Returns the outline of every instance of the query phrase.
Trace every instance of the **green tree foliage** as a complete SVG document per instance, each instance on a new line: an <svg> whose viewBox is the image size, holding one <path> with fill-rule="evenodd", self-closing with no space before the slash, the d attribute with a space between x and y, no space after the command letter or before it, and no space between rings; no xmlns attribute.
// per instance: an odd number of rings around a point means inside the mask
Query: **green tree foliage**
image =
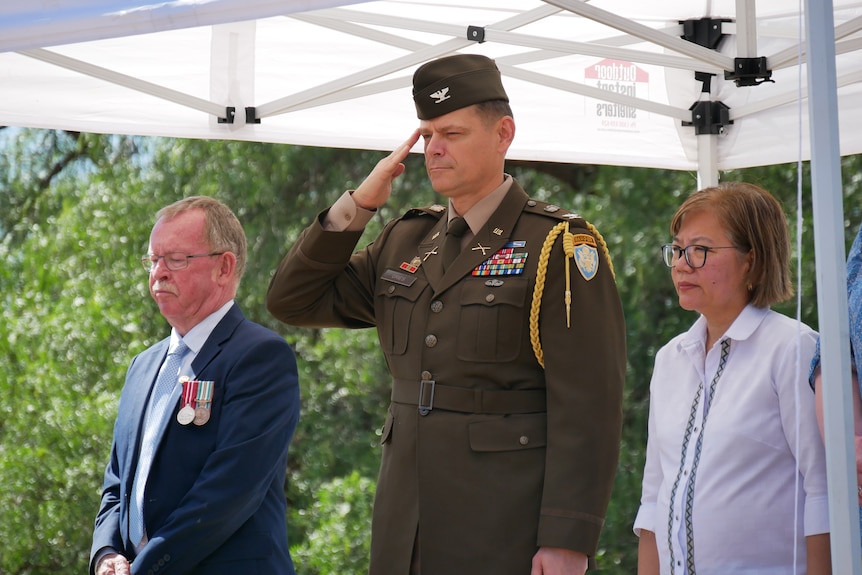
<svg viewBox="0 0 862 575"><path fill-rule="evenodd" d="M0 296L3 300L0 334L0 474L3 478L0 499L0 573L41 573L73 569L80 572L86 564L89 534L107 454L117 394L130 353L147 345L153 322L139 304L145 293L139 280L145 274L129 253L140 253L141 240L148 232L134 199L146 197L129 173L129 160L140 152L130 140L48 132L22 133L4 145L2 176L3 221L0 242Z"/></svg>
<svg viewBox="0 0 862 575"><path fill-rule="evenodd" d="M314 499L309 508L299 510L293 517L306 534L302 542L291 550L293 559L302 575L324 575L336 573L354 573L359 574L367 572L370 549L369 529L375 482L355 471L343 477L338 477L322 484L315 492Z"/></svg>
<svg viewBox="0 0 862 575"><path fill-rule="evenodd" d="M307 223L347 189L357 186L383 154L376 152L294 147L254 143L136 138L8 129L0 131L0 296L3 300L0 347L0 572L15 575L85 571L91 532L119 394L130 357L167 335L169 329L147 293L146 275L139 263L158 208L184 196L206 193L225 201L240 217L249 239L249 265L237 298L247 316L284 334L298 355L302 392L302 415L291 450L287 490L290 507L288 521L294 556L301 573L316 575L363 573L367 567L371 508L379 458L379 433L388 400L389 376L373 330L302 330L281 325L267 314L262 301L273 269ZM606 573L634 573L637 542L630 528L638 505L645 444L649 381L656 349L695 320L694 314L680 309L658 247L669 240L668 223L678 204L697 187L694 174L659 170L513 162L507 167L533 196L582 212L603 233L611 251L627 321L628 342L625 423L619 472L597 563ZM370 224L362 241L371 241L385 222L411 206L441 201L428 188L421 156L411 156L390 201ZM788 165L724 173L721 178L753 181L772 191L784 203L796 241L797 167ZM803 171L800 293L803 320L816 327L809 175ZM862 155L844 159L847 246L862 219ZM783 313L796 315L796 301L781 305Z"/></svg>

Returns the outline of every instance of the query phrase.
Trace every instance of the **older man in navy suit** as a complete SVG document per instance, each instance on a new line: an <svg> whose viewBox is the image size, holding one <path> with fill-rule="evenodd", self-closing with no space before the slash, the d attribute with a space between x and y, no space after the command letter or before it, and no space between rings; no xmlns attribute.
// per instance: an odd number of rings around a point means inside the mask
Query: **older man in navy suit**
<svg viewBox="0 0 862 575"><path fill-rule="evenodd" d="M150 292L172 329L170 336L132 359L122 391L100 507L95 523L90 565L90 574L243 574L294 575L288 547L284 487L289 444L299 417L298 377L294 353L281 336L245 318L233 299L245 267L246 239L239 221L225 204L207 197L189 197L158 211L143 264L149 271Z"/></svg>

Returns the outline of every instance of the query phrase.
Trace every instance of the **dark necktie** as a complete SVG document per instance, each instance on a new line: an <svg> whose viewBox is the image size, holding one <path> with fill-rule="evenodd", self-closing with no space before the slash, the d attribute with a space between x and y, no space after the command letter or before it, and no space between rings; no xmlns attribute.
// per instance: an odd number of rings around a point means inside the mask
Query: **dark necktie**
<svg viewBox="0 0 862 575"><path fill-rule="evenodd" d="M457 256L461 248L461 238L468 229L468 225L466 221L463 217L455 217L448 224L446 234L442 248L442 256L443 270L445 271Z"/></svg>

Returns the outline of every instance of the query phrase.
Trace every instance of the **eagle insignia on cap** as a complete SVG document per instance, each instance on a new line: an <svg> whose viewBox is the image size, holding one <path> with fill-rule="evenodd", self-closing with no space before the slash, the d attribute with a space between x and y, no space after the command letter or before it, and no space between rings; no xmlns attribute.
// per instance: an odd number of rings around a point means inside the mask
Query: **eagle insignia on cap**
<svg viewBox="0 0 862 575"><path fill-rule="evenodd" d="M448 94L449 90L449 87L445 87L429 95L429 97L436 99L435 104L440 103L450 98Z"/></svg>

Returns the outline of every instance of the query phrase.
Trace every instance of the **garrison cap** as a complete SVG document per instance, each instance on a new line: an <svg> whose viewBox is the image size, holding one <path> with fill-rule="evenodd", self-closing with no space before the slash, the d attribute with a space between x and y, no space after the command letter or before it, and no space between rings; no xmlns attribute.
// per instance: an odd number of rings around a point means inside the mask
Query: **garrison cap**
<svg viewBox="0 0 862 575"><path fill-rule="evenodd" d="M474 104L494 100L509 101L501 81L501 75L494 61L486 56L469 54L458 54L427 62L416 70L413 77L413 97L419 119L428 120Z"/></svg>

